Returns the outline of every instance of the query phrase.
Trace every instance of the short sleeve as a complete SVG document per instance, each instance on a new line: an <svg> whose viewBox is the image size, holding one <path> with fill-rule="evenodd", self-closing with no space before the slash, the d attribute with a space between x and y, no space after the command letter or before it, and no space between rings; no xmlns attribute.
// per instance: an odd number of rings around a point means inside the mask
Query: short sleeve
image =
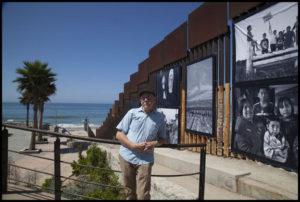
<svg viewBox="0 0 300 202"><path fill-rule="evenodd" d="M128 133L130 125L132 118L132 110L133 109L129 110L123 118L116 127L119 130L126 134Z"/></svg>

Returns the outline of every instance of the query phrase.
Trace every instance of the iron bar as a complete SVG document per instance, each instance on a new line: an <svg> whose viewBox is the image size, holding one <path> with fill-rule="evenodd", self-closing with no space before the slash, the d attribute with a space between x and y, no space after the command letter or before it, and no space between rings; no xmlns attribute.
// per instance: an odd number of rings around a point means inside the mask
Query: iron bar
<svg viewBox="0 0 300 202"><path fill-rule="evenodd" d="M205 182L205 171L206 155L206 151L205 147L202 147L200 153L200 165L199 182L199 200L204 200L204 196Z"/></svg>
<svg viewBox="0 0 300 202"><path fill-rule="evenodd" d="M61 183L60 162L60 138L58 137L56 137L56 141L54 143L54 175L55 193L55 200L61 200L61 192L60 194L61 187Z"/></svg>
<svg viewBox="0 0 300 202"><path fill-rule="evenodd" d="M2 166L2 170L1 175L2 173L1 179L2 177L2 183L1 190L3 193L7 192L7 186L8 168L8 131L4 126L4 130L3 128L1 138L2 141L1 146Z"/></svg>

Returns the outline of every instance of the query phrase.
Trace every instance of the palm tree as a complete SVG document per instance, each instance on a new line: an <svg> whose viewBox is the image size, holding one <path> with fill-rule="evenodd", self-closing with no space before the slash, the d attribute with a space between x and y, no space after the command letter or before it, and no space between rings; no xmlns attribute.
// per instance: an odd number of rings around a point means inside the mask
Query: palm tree
<svg viewBox="0 0 300 202"><path fill-rule="evenodd" d="M22 95L23 96L19 97L20 103L26 106L26 125L28 128L29 124L29 111L31 99L29 94L26 90Z"/></svg>
<svg viewBox="0 0 300 202"><path fill-rule="evenodd" d="M43 127L43 118L44 106L45 102L49 101L49 96L50 96L55 93L56 89L56 87L54 83L55 79L55 74L54 74L50 72L46 74L45 75L45 88L44 95L43 93L40 97L39 104L40 119L39 124L39 129L42 129ZM38 137L38 141L41 142L42 140L42 134L39 134Z"/></svg>
<svg viewBox="0 0 300 202"><path fill-rule="evenodd" d="M38 109L41 108L40 105L50 98L47 98L57 90L54 83L56 79L55 78L56 74L52 73L50 68L47 68L48 64L41 62L37 60L33 62L24 61L24 68L19 68L15 71L21 76L13 81L18 83L18 91L22 94L26 92L30 98L31 103L33 106L34 115L33 116L33 128L38 128ZM32 134L30 145L30 150L35 150L35 131Z"/></svg>

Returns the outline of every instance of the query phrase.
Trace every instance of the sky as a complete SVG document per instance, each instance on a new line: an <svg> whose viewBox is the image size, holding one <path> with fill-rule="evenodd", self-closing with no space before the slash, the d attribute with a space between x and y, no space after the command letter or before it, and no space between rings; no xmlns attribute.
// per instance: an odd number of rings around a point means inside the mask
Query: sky
<svg viewBox="0 0 300 202"><path fill-rule="evenodd" d="M112 103L119 98L119 93L123 92L125 83L130 80L130 75L138 71L138 64L148 58L149 50L184 22L188 20L188 15L202 4L198 2L178 2L118 3L91 2L87 3L80 2L66 3L54 2L50 3L26 2L7 2L2 4L2 102L17 102L20 94L17 90L17 84L11 81L17 78L16 69L23 67L23 61L31 61L38 60L47 64L57 76L56 86L57 90L56 94L50 97L50 102L81 103Z"/></svg>

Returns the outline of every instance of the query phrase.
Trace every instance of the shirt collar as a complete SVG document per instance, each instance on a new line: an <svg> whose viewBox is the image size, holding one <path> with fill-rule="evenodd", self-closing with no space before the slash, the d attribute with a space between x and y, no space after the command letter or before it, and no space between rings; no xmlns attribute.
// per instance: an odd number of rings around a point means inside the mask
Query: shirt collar
<svg viewBox="0 0 300 202"><path fill-rule="evenodd" d="M145 112L144 112L142 106L138 108L138 112L142 112L147 113ZM147 114L151 114L155 112L156 108L155 108L149 113Z"/></svg>

